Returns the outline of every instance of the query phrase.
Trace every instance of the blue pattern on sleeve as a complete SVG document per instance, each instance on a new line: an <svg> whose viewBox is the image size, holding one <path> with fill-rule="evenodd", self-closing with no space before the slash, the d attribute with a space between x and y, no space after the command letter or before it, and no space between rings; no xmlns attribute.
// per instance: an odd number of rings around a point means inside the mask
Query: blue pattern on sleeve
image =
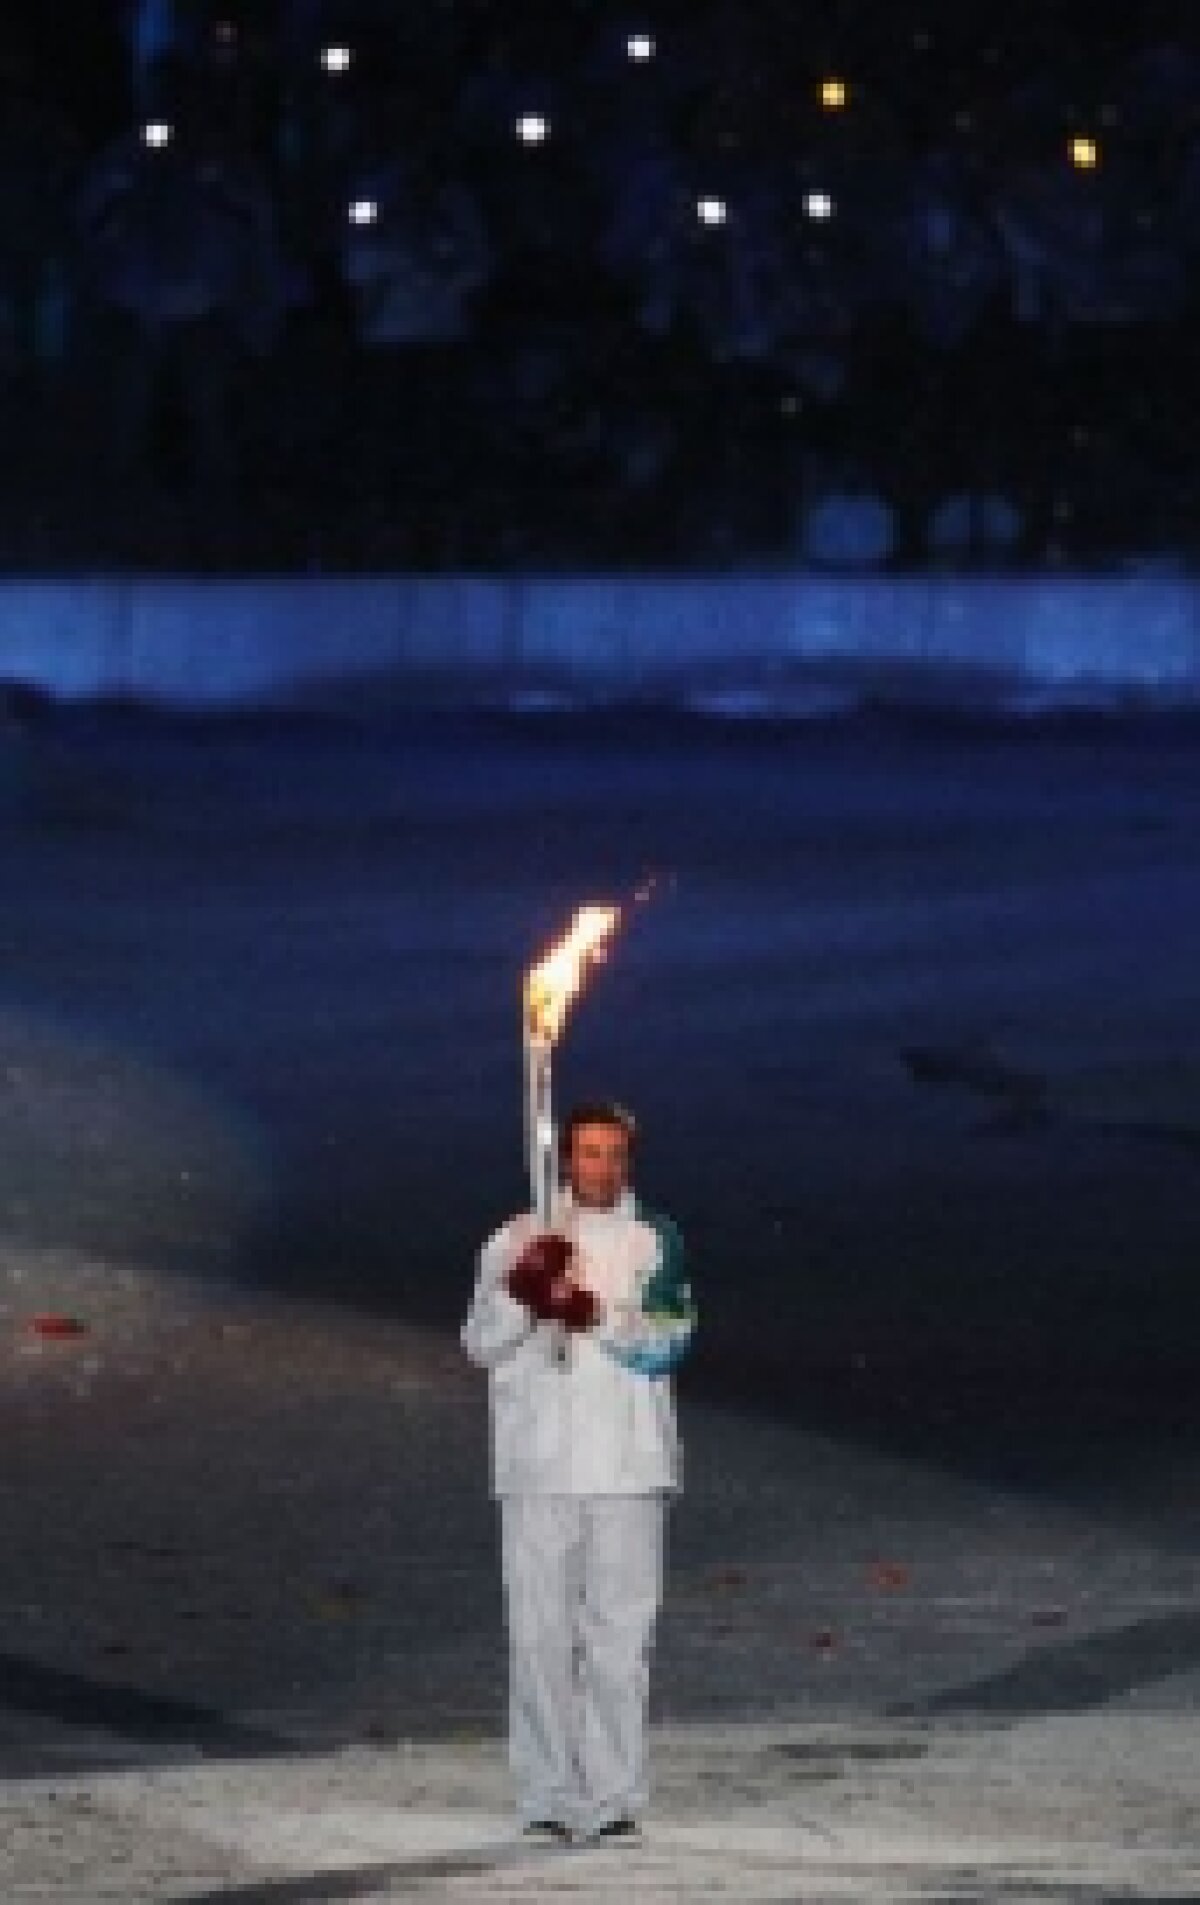
<svg viewBox="0 0 1200 1905"><path fill-rule="evenodd" d="M676 1225L667 1217L647 1210L638 1201L636 1215L655 1229L658 1239L658 1258L653 1272L644 1286L640 1310L635 1318L626 1320L622 1337L605 1340L605 1347L622 1365L649 1378L664 1376L677 1366L691 1344L698 1316L690 1285L685 1276L683 1239Z"/></svg>

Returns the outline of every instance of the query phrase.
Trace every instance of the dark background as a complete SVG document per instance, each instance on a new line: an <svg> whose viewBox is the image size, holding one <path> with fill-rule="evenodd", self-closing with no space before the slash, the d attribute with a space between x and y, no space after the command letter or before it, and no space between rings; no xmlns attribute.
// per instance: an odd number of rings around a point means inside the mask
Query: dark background
<svg viewBox="0 0 1200 1905"><path fill-rule="evenodd" d="M118 567L267 570L784 564L960 568L1191 562L1196 547L1196 296L1200 211L1196 22L1188 6L1011 5L990 15L948 4L721 4L359 3L55 0L6 19L0 60L0 563L12 572ZM513 128L530 111L549 118L545 144L522 147ZM434 289L464 269L456 328ZM844 111L823 109L819 83L836 75L849 87ZM639 29L654 34L655 59L631 63L626 42ZM1099 164L1082 171L1070 157L1074 137L1097 140ZM147 149L140 130L157 120L173 128L167 148ZM347 73L324 72L322 47L349 47ZM696 203L717 195L726 223L705 229ZM350 206L369 198L378 212L369 230L350 224ZM828 194L832 217L806 215L810 193Z"/></svg>

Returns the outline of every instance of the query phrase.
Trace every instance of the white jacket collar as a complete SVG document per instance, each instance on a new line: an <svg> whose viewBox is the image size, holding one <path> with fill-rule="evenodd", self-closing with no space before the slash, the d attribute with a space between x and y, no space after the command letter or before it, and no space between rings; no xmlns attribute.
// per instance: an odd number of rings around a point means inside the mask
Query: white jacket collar
<svg viewBox="0 0 1200 1905"><path fill-rule="evenodd" d="M620 1194L612 1209L615 1213L630 1217L636 1216L636 1199L634 1191L628 1185ZM559 1195L560 1206L567 1212L585 1208L576 1205L572 1188L568 1183L561 1187Z"/></svg>

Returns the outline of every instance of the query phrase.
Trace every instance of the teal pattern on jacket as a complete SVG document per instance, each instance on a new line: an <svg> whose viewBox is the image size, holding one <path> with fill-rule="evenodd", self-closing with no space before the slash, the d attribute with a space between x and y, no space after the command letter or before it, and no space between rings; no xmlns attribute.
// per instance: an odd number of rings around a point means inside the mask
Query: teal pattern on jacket
<svg viewBox="0 0 1200 1905"><path fill-rule="evenodd" d="M628 1368L651 1377L664 1375L676 1366L689 1347L697 1324L697 1309L686 1273L684 1241L678 1226L666 1215L648 1209L639 1199L635 1199L635 1215L656 1230L659 1246L658 1261L643 1289L637 1326L630 1341L608 1342L606 1348Z"/></svg>

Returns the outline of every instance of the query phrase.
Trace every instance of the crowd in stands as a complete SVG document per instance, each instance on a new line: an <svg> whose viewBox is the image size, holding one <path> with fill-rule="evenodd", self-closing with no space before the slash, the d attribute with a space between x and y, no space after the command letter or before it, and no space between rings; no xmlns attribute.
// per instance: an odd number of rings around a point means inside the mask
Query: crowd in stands
<svg viewBox="0 0 1200 1905"><path fill-rule="evenodd" d="M1200 62L1181 17L1149 4L1102 33L1092 10L1015 0L994 21L943 0L828 6L819 21L787 0L652 0L643 10L597 0L45 0L0 48L0 560L7 573L121 567L315 571L802 564L831 569L1189 564L1200 549L1200 469L1192 420L1200 390Z"/></svg>

